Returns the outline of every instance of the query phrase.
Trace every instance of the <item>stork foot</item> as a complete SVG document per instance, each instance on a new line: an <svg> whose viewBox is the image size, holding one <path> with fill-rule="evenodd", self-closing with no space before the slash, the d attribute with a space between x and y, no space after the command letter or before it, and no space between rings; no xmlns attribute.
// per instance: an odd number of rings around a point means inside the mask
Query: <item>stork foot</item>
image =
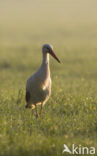
<svg viewBox="0 0 97 156"><path fill-rule="evenodd" d="M39 116L37 110L37 105L35 103L35 107L36 115L35 115L37 119Z"/></svg>
<svg viewBox="0 0 97 156"><path fill-rule="evenodd" d="M39 116L39 114L36 114L36 118L40 117Z"/></svg>
<svg viewBox="0 0 97 156"><path fill-rule="evenodd" d="M40 111L39 115L40 114L41 117L43 106L43 102L41 105Z"/></svg>

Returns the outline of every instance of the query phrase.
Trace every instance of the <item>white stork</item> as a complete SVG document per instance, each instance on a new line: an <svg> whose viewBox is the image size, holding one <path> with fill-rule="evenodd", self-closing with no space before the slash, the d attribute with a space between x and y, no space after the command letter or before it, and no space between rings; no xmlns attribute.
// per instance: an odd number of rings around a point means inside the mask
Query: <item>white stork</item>
<svg viewBox="0 0 97 156"><path fill-rule="evenodd" d="M31 78L28 78L26 85L26 108L30 108L34 109L35 107L36 111L36 117L38 117L37 109L37 105L41 105L40 114L42 110L42 107L46 102L51 94L51 79L50 75L49 60L49 54L52 55L60 64L60 60L57 57L53 51L53 47L49 44L45 44L44 46L43 44L42 50L43 56L43 60L41 66L38 71L33 74L33 75L29 77Z"/></svg>

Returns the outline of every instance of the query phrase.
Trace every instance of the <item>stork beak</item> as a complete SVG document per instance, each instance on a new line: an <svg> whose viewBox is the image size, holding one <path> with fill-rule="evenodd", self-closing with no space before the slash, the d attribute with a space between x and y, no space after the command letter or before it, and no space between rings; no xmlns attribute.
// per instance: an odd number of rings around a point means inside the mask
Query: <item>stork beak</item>
<svg viewBox="0 0 97 156"><path fill-rule="evenodd" d="M61 63L57 56L55 54L53 50L50 51L51 56L52 56L59 62L57 63Z"/></svg>

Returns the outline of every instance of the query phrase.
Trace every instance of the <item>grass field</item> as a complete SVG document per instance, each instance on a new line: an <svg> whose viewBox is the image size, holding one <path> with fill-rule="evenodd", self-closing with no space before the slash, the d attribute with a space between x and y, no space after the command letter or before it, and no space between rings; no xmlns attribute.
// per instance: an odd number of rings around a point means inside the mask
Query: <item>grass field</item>
<svg viewBox="0 0 97 156"><path fill-rule="evenodd" d="M0 156L62 156L63 144L67 145L71 148L72 144L85 146L89 147L94 146L97 150L97 0L57 0L25 1L2 1L0 3ZM57 63L51 56L50 63L52 82L52 95L44 107L42 116L40 118L36 119L34 114L35 112L25 108L25 84L28 77L39 68L42 60L41 48L44 43L51 43L54 47L54 51L61 61L61 65ZM69 154L64 153L63 155L68 156Z"/></svg>

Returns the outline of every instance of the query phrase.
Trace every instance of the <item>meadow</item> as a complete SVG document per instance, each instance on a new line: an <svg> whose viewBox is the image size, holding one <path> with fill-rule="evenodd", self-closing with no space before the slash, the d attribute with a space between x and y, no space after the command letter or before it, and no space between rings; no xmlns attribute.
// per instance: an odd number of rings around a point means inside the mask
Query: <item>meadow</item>
<svg viewBox="0 0 97 156"><path fill-rule="evenodd" d="M0 1L0 156L59 156L63 155L67 156L70 154L66 153L62 154L64 144L71 148L72 144L85 146L89 147L93 146L97 149L97 0L83 0L61 0L33 1L29 0L19 1L14 0L14 1L9 0L7 1ZM50 65L52 81L52 94L49 100L43 108L42 116L37 119L35 117L35 112L29 109L25 109L25 86L27 78L39 68L42 60L42 55L41 48L44 43L51 43L57 56L61 59L61 64L59 64L50 56Z"/></svg>

